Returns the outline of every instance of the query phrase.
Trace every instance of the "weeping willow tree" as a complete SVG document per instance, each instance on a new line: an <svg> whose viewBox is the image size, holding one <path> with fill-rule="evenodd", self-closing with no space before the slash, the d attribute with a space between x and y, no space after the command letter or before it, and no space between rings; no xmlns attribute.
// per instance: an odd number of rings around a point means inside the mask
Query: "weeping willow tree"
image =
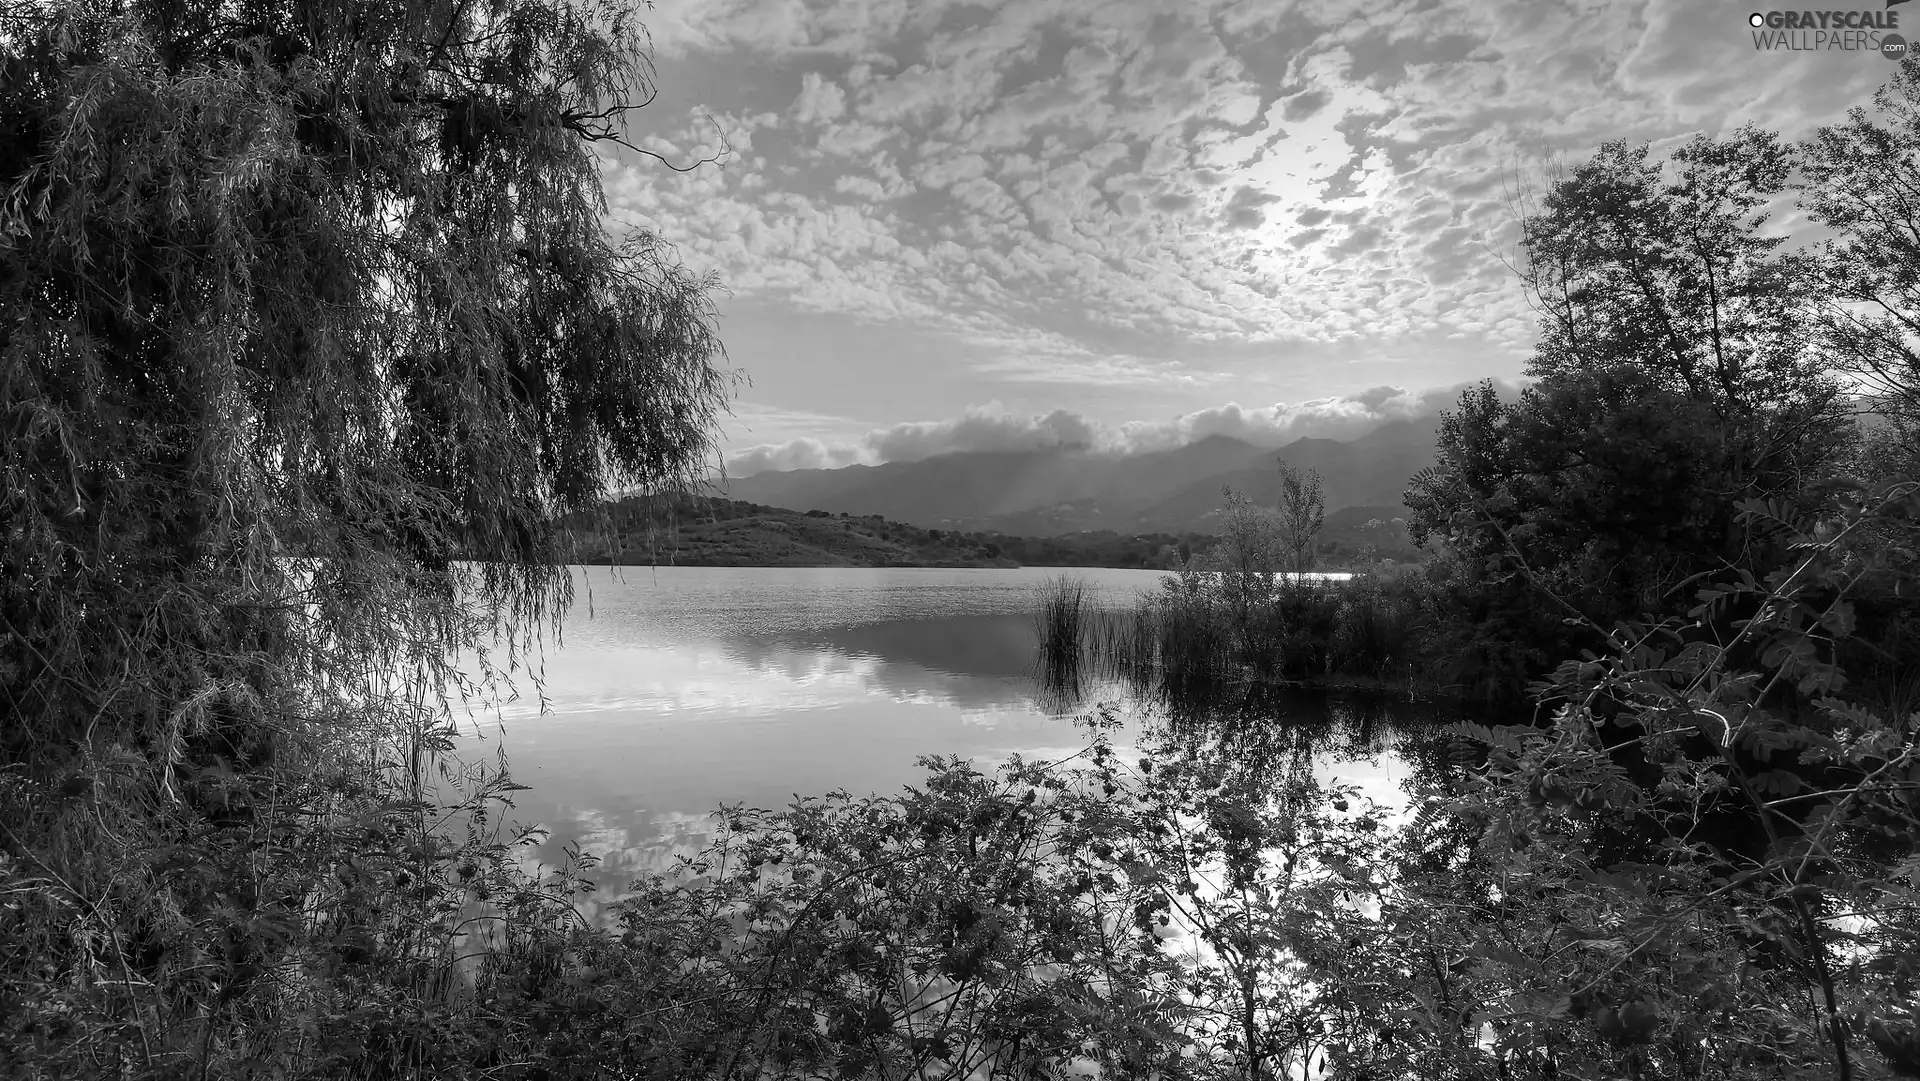
<svg viewBox="0 0 1920 1081"><path fill-rule="evenodd" d="M618 491L673 489L704 473L730 389L705 281L689 276L657 235L607 235L596 147L624 141L627 116L654 93L644 31L623 8L590 0L31 0L0 15L0 711L0 1060L42 1075L208 1075L324 1051L324 1020L376 970L386 986L447 980L419 929L446 915L425 882L445 870L408 791L467 656L501 653L556 616L571 595L563 517Z"/></svg>

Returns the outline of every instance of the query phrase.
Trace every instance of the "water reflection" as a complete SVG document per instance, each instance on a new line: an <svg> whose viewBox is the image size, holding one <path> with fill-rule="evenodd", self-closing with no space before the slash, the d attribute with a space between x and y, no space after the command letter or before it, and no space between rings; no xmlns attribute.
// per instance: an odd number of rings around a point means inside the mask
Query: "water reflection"
<svg viewBox="0 0 1920 1081"><path fill-rule="evenodd" d="M1035 634L1030 619L1010 614L978 614L925 619L893 619L871 624L829 626L782 634L748 636L731 642L726 649L740 664L800 681L813 678L821 665L860 672L863 691L903 702L946 703L970 711L1010 710L1024 713L1033 702L1027 683L1034 667Z"/></svg>
<svg viewBox="0 0 1920 1081"><path fill-rule="evenodd" d="M545 711L531 689L474 734L474 752L504 745L515 779L532 788L519 794L514 818L552 831L538 856L551 864L571 842L604 861L597 880L616 885L697 851L711 839L710 813L722 803L779 809L803 794L893 792L921 780L920 756L954 753L986 766L1009 757L1061 759L1085 749L1087 734L1074 720L1100 702L1120 704L1116 749L1132 754L1145 725L1173 738L1274 742L1272 726L1282 718L1305 767L1389 795L1399 773L1391 733L1407 718L1388 704L1269 686L1243 686L1196 709L1091 669L1041 668L1034 614L1039 586L1056 572L681 568L594 579L564 629L563 644L544 658ZM1091 604L1119 612L1160 581L1157 573L1085 570Z"/></svg>
<svg viewBox="0 0 1920 1081"><path fill-rule="evenodd" d="M475 733L476 744L504 743L515 779L532 787L517 798L516 817L552 830L541 857L553 862L570 841L603 859L602 882L622 882L637 872L661 869L705 842L709 813L722 802L781 808L800 794L890 792L920 780L919 756L952 753L988 762L1008 756L1061 757L1085 745L1071 718L1041 703L1034 684L1031 597L1045 576L1029 571L665 570L595 580L564 628L563 645L545 655L541 697L530 689ZM1095 571L1103 599L1118 607L1158 579L1142 572Z"/></svg>

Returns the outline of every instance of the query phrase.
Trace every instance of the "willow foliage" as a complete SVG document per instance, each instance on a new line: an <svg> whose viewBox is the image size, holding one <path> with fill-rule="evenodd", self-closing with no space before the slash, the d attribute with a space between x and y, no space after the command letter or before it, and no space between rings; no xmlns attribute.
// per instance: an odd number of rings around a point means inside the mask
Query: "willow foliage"
<svg viewBox="0 0 1920 1081"><path fill-rule="evenodd" d="M0 871L34 902L0 914L0 1036L61 1043L7 1006L32 1001L77 1025L94 1014L135 1025L89 1050L130 1042L158 1069L168 1019L200 1017L203 1067L219 1017L287 957L298 932L323 925L329 853L310 832L353 802L379 796L390 766L417 778L424 735L443 720L455 655L528 633L570 599L561 516L618 490L671 488L703 474L729 387L707 292L656 235L607 236L596 152L653 93L644 30L616 5L570 0L370 0L51 2L0 13L0 709ZM257 935L258 914L278 904L288 927Z"/></svg>

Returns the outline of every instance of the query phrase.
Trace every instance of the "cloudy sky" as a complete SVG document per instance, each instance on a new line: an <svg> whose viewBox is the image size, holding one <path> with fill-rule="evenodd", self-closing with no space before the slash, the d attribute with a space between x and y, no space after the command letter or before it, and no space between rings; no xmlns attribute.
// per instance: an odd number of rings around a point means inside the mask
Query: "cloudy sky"
<svg viewBox="0 0 1920 1081"><path fill-rule="evenodd" d="M1356 436L1381 417L1427 413L1463 381L1520 374L1533 322L1505 261L1514 258L1511 195L1522 178L1616 136L1664 146L1751 119L1797 136L1865 102L1892 66L1875 52L1757 52L1747 22L1756 0L991 0L658 0L647 14L663 93L635 122L635 142L681 163L731 144L726 163L677 175L635 154L606 162L612 217L663 232L692 269L719 275L723 341L749 378L725 434L733 473L1075 441L1137 449L1222 432L1276 441L1299 434Z"/></svg>

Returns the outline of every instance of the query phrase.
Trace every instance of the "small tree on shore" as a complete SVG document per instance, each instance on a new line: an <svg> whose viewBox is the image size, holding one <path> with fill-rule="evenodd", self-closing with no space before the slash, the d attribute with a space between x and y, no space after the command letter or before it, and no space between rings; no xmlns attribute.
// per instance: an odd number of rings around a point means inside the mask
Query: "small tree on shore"
<svg viewBox="0 0 1920 1081"><path fill-rule="evenodd" d="M1324 523L1324 505L1323 482L1317 470L1302 471L1282 460L1279 465L1281 481L1281 499L1279 509L1279 522L1283 545L1289 557L1288 564L1294 573L1304 573L1312 570L1316 562L1315 540Z"/></svg>
<svg viewBox="0 0 1920 1081"><path fill-rule="evenodd" d="M1211 551L1212 566L1223 575L1222 585L1226 595L1238 610L1271 596L1275 573L1281 568L1285 549L1277 517L1272 509L1255 504L1245 494L1223 487L1225 505L1220 543Z"/></svg>

